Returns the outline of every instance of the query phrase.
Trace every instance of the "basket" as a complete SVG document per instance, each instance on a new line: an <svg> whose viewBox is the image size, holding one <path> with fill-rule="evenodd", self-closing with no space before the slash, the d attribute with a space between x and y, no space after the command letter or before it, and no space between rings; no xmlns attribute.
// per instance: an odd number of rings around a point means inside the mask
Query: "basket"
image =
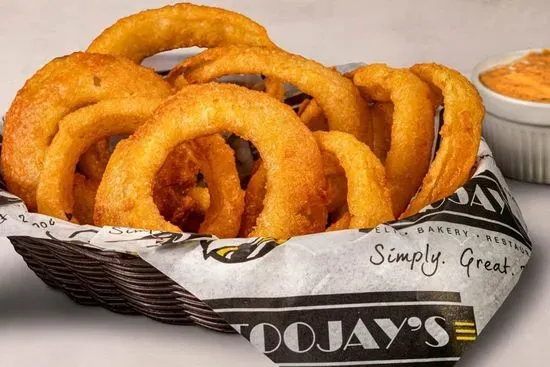
<svg viewBox="0 0 550 367"><path fill-rule="evenodd" d="M93 306L101 306L114 312L124 314L140 314L164 323L180 325L188 325L195 324L215 331L233 333L233 329L206 305L176 283L140 258L129 254L100 250L60 241L11 236L9 239L17 253L21 255L30 269L49 286L62 291L78 304Z"/></svg>

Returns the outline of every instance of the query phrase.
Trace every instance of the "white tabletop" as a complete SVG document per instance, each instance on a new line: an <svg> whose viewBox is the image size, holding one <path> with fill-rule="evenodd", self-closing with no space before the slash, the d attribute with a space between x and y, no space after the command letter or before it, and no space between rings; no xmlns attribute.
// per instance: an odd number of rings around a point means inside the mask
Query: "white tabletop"
<svg viewBox="0 0 550 367"><path fill-rule="evenodd" d="M256 1L211 1L207 3L239 11L265 25L274 41L284 48L330 65L354 61L383 61L396 66L431 60L448 64L466 73L482 58L498 52L535 47L549 47L550 2L543 0L522 1L488 0L481 2L428 0L404 1ZM238 336L218 334L196 327L167 326L142 317L113 314L100 308L75 305L62 294L46 287L28 268L6 240L0 242L0 366L133 366L162 365L265 367L273 365ZM0 71L0 111L5 111L17 90L32 73L51 58L85 48L95 35L118 18L142 9L160 6L165 1L143 0L94 1L32 0L2 0L0 4L0 45L2 49L2 67ZM524 214L535 246L534 256L515 290L476 343L458 365L462 367L517 366L539 366L550 357L547 342L550 302L550 267L544 263L549 259L550 187L509 181L511 188Z"/></svg>

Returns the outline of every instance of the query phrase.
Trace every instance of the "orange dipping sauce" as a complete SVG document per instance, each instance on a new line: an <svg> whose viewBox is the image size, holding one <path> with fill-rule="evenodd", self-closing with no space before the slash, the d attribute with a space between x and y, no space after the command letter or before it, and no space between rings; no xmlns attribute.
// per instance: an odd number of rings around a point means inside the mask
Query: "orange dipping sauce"
<svg viewBox="0 0 550 367"><path fill-rule="evenodd" d="M514 98L529 101L545 103L550 103L550 50L544 50L541 52L532 52L512 63L489 70L480 75L480 81L488 88L500 94Z"/></svg>

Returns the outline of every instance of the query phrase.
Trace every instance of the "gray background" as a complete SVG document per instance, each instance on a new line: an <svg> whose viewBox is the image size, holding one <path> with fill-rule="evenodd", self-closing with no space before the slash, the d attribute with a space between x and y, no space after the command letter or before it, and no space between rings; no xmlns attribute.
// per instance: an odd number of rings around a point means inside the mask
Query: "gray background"
<svg viewBox="0 0 550 367"><path fill-rule="evenodd" d="M408 65L418 61L433 60L450 65L467 74L479 60L498 52L535 47L550 47L550 2L546 0L516 1L497 0L468 1L286 1L203 1L245 13L265 26L275 42L284 48L330 65L354 61L374 62L383 61L395 66ZM154 364L201 366L271 366L269 362L238 336L218 334L197 328L166 326L141 317L115 315L102 309L77 306L61 294L45 287L28 269L5 240L0 240L0 366L93 366L104 365L137 366ZM143 9L160 6L168 2L139 0L97 1L26 0L21 2L2 0L0 4L0 43L3 53L0 75L0 111L5 111L19 88L34 71L53 57L83 49L100 31L118 18ZM509 182L523 212L536 247L533 258L516 289L461 363L460 367L518 366L528 367L544 365L550 356L547 344L550 298L550 267L545 263L550 255L548 226L550 214L550 187Z"/></svg>

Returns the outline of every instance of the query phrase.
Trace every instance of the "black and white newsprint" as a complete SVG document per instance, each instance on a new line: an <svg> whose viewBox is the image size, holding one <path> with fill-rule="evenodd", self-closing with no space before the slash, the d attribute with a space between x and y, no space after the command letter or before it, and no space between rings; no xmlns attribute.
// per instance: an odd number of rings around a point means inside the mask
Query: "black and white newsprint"
<svg viewBox="0 0 550 367"><path fill-rule="evenodd" d="M350 230L295 237L283 243L267 238L235 239L218 239L214 237L109 227L81 226L39 214L29 213L20 200L4 191L0 191L0 235L55 239L98 248L138 254L207 304L278 366L290 367L323 366L452 366L475 340L516 284L531 254L532 247L521 214L484 141L480 147L477 171L471 180L452 196L431 205L414 217L365 230Z"/></svg>

